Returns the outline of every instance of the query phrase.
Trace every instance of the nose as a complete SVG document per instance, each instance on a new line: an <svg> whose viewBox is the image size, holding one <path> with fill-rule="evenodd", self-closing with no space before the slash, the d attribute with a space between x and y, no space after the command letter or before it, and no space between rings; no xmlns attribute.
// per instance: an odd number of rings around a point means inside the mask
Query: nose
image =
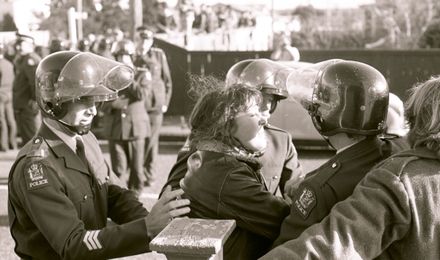
<svg viewBox="0 0 440 260"><path fill-rule="evenodd" d="M267 125L269 116L269 115L268 111L267 113L260 113L260 118L258 122L258 125L265 126L263 125Z"/></svg>

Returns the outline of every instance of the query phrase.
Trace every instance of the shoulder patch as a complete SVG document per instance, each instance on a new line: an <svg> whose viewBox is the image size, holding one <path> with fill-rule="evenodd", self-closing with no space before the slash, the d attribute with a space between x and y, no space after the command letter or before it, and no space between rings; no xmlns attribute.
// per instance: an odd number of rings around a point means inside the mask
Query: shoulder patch
<svg viewBox="0 0 440 260"><path fill-rule="evenodd" d="M41 162L33 162L26 168L25 172L27 187L28 190L32 190L41 188L45 186L49 185L49 183L47 175L43 166Z"/></svg>
<svg viewBox="0 0 440 260"><path fill-rule="evenodd" d="M312 210L316 205L316 197L315 193L313 189L307 185L302 184L297 192L294 198L293 202L294 206L299 212L301 216L306 220Z"/></svg>

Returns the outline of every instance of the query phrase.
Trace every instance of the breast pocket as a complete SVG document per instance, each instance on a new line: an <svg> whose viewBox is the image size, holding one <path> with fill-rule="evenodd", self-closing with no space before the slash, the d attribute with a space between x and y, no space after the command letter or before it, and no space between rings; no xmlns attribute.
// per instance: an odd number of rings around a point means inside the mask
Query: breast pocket
<svg viewBox="0 0 440 260"><path fill-rule="evenodd" d="M72 194L71 195L71 199L74 204L78 214L78 217L85 223L90 223L93 218L94 206L94 202L93 204L94 199L93 192L92 194L91 190L85 191L84 189L78 188L77 191Z"/></svg>

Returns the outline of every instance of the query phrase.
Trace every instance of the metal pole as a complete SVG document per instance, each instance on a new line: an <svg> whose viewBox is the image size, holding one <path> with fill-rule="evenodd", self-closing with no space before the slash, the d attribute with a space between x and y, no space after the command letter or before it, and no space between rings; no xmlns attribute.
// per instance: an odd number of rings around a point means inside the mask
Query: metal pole
<svg viewBox="0 0 440 260"><path fill-rule="evenodd" d="M70 7L68 10L67 15L68 13L68 24L70 41L72 44L72 46L76 46L77 42L77 34L76 25L76 21L75 16L76 18L76 13L74 7Z"/></svg>
<svg viewBox="0 0 440 260"><path fill-rule="evenodd" d="M82 21L83 17L82 15L83 11L82 5L83 6L82 0L77 0L77 17L76 15L77 20L77 24L78 28L77 31L78 35L78 39L82 39L83 37L83 28L82 30L83 25Z"/></svg>
<svg viewBox="0 0 440 260"><path fill-rule="evenodd" d="M143 9L142 0L130 0L130 10L132 17L132 24L130 32L130 35L132 39L136 40L138 39L134 39L135 33L136 28L142 25L143 23L143 15L142 11Z"/></svg>
<svg viewBox="0 0 440 260"><path fill-rule="evenodd" d="M271 35L270 40L268 45L268 49L273 49L274 33L274 0L271 0Z"/></svg>

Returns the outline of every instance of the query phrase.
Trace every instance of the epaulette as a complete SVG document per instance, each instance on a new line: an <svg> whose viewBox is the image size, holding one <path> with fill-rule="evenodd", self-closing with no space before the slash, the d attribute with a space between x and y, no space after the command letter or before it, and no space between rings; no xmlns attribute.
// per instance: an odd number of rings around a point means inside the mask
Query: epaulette
<svg viewBox="0 0 440 260"><path fill-rule="evenodd" d="M47 157L48 155L48 147L46 143L42 137L38 136L37 136L35 137L34 137L28 148L26 152L26 157L38 157L42 159Z"/></svg>

